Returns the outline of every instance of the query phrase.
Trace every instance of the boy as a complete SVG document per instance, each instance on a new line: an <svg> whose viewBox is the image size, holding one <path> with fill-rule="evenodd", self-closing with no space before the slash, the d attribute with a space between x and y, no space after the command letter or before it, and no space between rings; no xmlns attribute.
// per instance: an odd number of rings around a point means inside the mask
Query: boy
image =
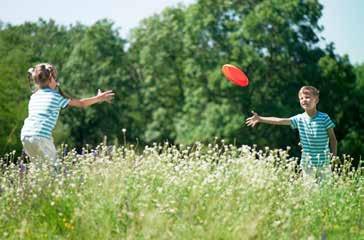
<svg viewBox="0 0 364 240"><path fill-rule="evenodd" d="M330 164L330 151L333 156L336 156L337 152L337 142L334 130L335 125L327 114L317 111L316 107L319 101L319 92L315 87L309 86L303 86L299 91L298 95L301 106L305 112L301 114L298 114L290 118L263 117L252 111L253 116L246 120L246 125L253 127L258 123L263 123L277 125L289 125L294 129L298 129L300 138L300 142L302 147L301 166L304 178L316 178L320 181L321 180L331 173Z"/></svg>

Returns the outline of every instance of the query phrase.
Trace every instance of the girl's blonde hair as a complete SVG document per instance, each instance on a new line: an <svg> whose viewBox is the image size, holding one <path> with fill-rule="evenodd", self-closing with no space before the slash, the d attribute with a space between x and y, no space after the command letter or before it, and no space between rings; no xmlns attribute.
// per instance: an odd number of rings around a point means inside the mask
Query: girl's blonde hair
<svg viewBox="0 0 364 240"><path fill-rule="evenodd" d="M47 87L50 77L53 77L54 79L57 83L59 93L64 97L70 98L68 95L64 94L60 87L59 86L60 84L57 77L58 77L58 72L55 66L49 63L39 63L33 67L28 69L28 77L30 88L31 88L32 83L35 83L38 89L41 88Z"/></svg>
<svg viewBox="0 0 364 240"><path fill-rule="evenodd" d="M35 67L28 69L28 79L30 83L34 82L39 88L46 87L50 77L53 77L56 81L58 73L56 68L51 64L47 63L40 63L35 66Z"/></svg>
<svg viewBox="0 0 364 240"><path fill-rule="evenodd" d="M312 95L318 98L319 96L319 90L316 88L312 86L305 86L301 87L301 88L298 93L298 96L300 96L300 94L301 94L305 91L307 91L311 93Z"/></svg>

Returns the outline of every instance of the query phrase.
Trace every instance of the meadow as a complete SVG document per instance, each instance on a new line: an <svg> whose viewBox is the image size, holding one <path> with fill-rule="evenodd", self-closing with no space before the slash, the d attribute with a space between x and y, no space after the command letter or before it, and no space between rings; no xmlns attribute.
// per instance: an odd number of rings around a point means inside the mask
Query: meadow
<svg viewBox="0 0 364 240"><path fill-rule="evenodd" d="M288 149L266 149L259 150L254 146L233 146L222 141L209 144L196 143L190 146L174 145L167 143L155 144L139 150L134 145L112 146L99 145L96 149L90 149L86 146L82 155L73 151L64 157L61 168L55 173L47 165L40 163L21 165L21 172L18 164L5 164L14 156L10 154L2 158L2 171L0 177L0 239L364 239L364 178L360 167L355 170L344 164L328 181L318 184L305 182L297 171L296 159L288 157Z"/></svg>

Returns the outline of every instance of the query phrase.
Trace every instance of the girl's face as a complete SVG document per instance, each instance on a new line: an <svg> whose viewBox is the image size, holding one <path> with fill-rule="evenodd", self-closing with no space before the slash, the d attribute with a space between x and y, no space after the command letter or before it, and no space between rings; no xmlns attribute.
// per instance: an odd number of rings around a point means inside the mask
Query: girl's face
<svg viewBox="0 0 364 240"><path fill-rule="evenodd" d="M299 94L299 99L301 107L306 111L315 110L318 102L318 97L313 95L311 92L307 91L304 91Z"/></svg>

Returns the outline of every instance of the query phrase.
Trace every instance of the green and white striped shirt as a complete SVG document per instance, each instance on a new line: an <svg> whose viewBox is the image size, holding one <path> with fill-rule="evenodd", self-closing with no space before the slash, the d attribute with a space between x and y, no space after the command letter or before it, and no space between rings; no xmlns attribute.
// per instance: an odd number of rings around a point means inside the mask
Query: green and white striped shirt
<svg viewBox="0 0 364 240"><path fill-rule="evenodd" d="M301 143L303 149L301 159L301 165L306 164L314 166L323 166L329 164L329 153L330 155L329 144L328 129L336 126L326 113L317 112L315 116L311 117L306 113L299 114L290 118L291 124L292 129L298 129Z"/></svg>
<svg viewBox="0 0 364 240"><path fill-rule="evenodd" d="M23 127L21 131L21 138L28 136L38 136L48 138L50 139L52 136L52 132L56 124L58 117L61 108L65 108L68 104L70 100L64 97L56 90L49 88L44 88L36 91L31 97L29 102L28 111L29 113L27 118L25 119Z"/></svg>

